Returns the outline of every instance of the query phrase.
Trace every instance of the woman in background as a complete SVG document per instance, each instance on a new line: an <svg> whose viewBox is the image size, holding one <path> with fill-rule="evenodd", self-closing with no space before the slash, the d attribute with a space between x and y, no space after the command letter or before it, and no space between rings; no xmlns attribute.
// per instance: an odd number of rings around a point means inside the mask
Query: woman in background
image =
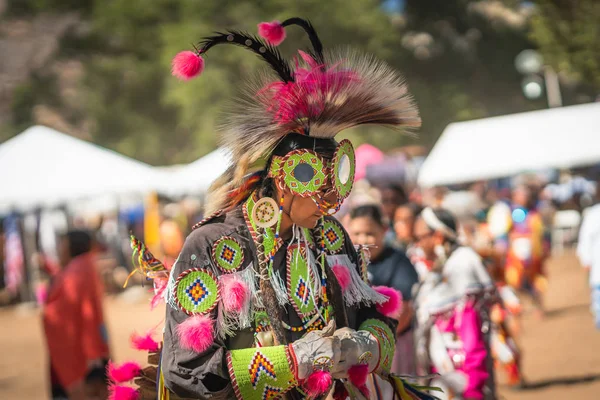
<svg viewBox="0 0 600 400"><path fill-rule="evenodd" d="M353 243L357 245L364 245L369 246L371 262L368 267L368 273L369 283L374 286L385 286L397 289L403 296L403 306L398 318L398 326L396 332L396 353L392 366L392 372L400 374L415 374L413 332L411 323L413 314L412 303L412 287L418 283L418 274L404 252L386 244L385 239L386 227L379 207L375 205L365 205L355 208L350 214L349 233Z"/></svg>
<svg viewBox="0 0 600 400"><path fill-rule="evenodd" d="M416 342L420 372L432 372L427 364L432 364L435 369L450 376L444 383L454 394L466 398L492 400L496 398L493 365L490 348L489 325L489 294L494 292L494 285L478 254L472 248L459 244L456 220L451 213L443 209L424 208L415 224L415 233L417 244L431 265L431 272L426 276L415 297L415 304L419 326L417 331ZM431 341L436 335L441 339L436 342L439 346L432 347ZM451 360L450 364L437 362L436 359Z"/></svg>
<svg viewBox="0 0 600 400"><path fill-rule="evenodd" d="M107 398L105 370L109 354L107 335L104 320L102 302L103 291L102 284L95 267L91 236L85 231L76 230L69 232L60 239L58 246L58 253L62 269L52 279L43 313L43 322L50 362L50 366L52 399L86 400Z"/></svg>

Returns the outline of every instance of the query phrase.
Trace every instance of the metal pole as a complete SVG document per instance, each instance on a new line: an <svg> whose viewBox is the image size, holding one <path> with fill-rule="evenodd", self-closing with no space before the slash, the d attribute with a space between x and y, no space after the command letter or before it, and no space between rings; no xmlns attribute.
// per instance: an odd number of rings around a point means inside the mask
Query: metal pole
<svg viewBox="0 0 600 400"><path fill-rule="evenodd" d="M558 77L558 76L551 66L544 66L544 74L548 105L550 108L562 106L562 99Z"/></svg>

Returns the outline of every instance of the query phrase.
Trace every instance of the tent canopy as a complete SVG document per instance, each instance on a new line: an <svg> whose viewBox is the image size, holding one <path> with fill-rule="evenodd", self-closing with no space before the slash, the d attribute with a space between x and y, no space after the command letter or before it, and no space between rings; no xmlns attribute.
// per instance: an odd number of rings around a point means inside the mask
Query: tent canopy
<svg viewBox="0 0 600 400"><path fill-rule="evenodd" d="M423 187L454 184L512 176L524 172L552 168L568 168L596 163L600 161L600 102L582 105L550 109L450 124L443 132L420 170L418 182Z"/></svg>
<svg viewBox="0 0 600 400"><path fill-rule="evenodd" d="M205 193L208 189L214 180L224 173L229 166L231 161L231 155L225 148L219 148L191 163L176 170L168 172L169 178L165 183L164 187L160 190L163 194L171 196L196 195Z"/></svg>
<svg viewBox="0 0 600 400"><path fill-rule="evenodd" d="M36 207L50 207L72 201L104 195L144 194L156 188L163 176L151 166L114 152L43 126L33 126L22 133L0 145L0 209L6 210L11 209L27 210Z"/></svg>

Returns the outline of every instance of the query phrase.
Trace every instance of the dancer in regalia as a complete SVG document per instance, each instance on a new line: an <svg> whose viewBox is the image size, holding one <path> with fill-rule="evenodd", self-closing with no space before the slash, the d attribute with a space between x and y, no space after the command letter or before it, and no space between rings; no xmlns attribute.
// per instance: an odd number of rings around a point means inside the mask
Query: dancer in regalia
<svg viewBox="0 0 600 400"><path fill-rule="evenodd" d="M258 30L263 39L233 30L203 39L196 50L179 53L173 61L173 74L187 80L201 72L207 52L216 45L232 44L251 51L268 63L270 68L259 80L252 82L239 100L221 138L221 144L231 152L233 164L210 190L207 214L212 214L194 227L168 277L164 291L167 303L164 339L155 378L152 369L142 371L137 394L144 394L156 379L160 399L296 399L332 396L336 399L365 398L399 399L431 398L404 381L389 374L394 354L394 324L388 316L396 315L399 299L393 290L376 291L365 284L367 253L356 251L341 224L332 217L353 188L355 157L352 145L348 140L336 141L335 136L344 129L363 124L379 124L395 128L419 126L421 120L401 78L384 63L352 51L326 53L311 23L297 17L281 22L261 23ZM293 63L286 62L275 47L285 38L285 28L294 25L306 30L313 50L300 53ZM146 250L137 242L143 273L154 276L164 275ZM112 392L136 390L126 385L117 385Z"/></svg>

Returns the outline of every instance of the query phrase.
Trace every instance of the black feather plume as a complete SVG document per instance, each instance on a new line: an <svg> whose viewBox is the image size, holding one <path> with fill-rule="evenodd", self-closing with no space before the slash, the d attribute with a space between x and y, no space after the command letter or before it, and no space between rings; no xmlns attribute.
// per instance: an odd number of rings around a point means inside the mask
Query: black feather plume
<svg viewBox="0 0 600 400"><path fill-rule="evenodd" d="M288 62L284 59L279 51L274 47L264 42L257 37L249 34L237 31L228 31L224 33L218 33L213 36L204 38L199 44L200 48L200 53L205 53L211 48L216 45L223 44L232 44L240 46L252 51L268 63L277 74L279 75L283 82L290 82L294 80L291 68Z"/></svg>
<svg viewBox="0 0 600 400"><path fill-rule="evenodd" d="M297 25L303 28L308 35L312 45L314 53L314 57L319 64L324 64L323 50L323 46L312 24L307 20L298 17L294 17L286 20L281 24L284 27L291 25Z"/></svg>

